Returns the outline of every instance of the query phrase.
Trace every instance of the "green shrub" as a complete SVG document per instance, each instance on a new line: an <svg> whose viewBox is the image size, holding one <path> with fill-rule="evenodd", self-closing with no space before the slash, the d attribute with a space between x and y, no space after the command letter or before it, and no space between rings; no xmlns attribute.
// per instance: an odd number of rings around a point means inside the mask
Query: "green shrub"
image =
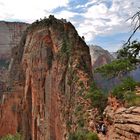
<svg viewBox="0 0 140 140"><path fill-rule="evenodd" d="M88 132L86 135L86 140L99 140L99 138L97 134L93 132Z"/></svg>
<svg viewBox="0 0 140 140"><path fill-rule="evenodd" d="M95 73L99 73L103 76L109 78L113 78L124 74L128 72L133 70L134 68L135 70L135 67L131 62L130 60L125 58L126 59L117 59L108 64L102 65L104 66L98 67L95 71Z"/></svg>
<svg viewBox="0 0 140 140"><path fill-rule="evenodd" d="M70 133L69 136L68 140L77 140L76 135L75 137L75 133Z"/></svg>
<svg viewBox="0 0 140 140"><path fill-rule="evenodd" d="M79 130L75 132L70 134L68 140L99 140L99 139L96 133L87 131L85 130Z"/></svg>
<svg viewBox="0 0 140 140"><path fill-rule="evenodd" d="M132 94L135 90L135 88L137 84L131 77L128 77L124 79L120 85L116 86L113 90L112 95L114 96L121 101L125 101L124 102L128 99L129 101L129 96L133 96L135 94ZM129 94L130 92L131 94Z"/></svg>
<svg viewBox="0 0 140 140"><path fill-rule="evenodd" d="M84 117L80 117L78 121L79 122L77 122L79 127L84 127L85 121L83 118Z"/></svg>
<svg viewBox="0 0 140 140"><path fill-rule="evenodd" d="M62 46L60 51L61 55L61 57L69 57L71 52L71 45L70 44L72 43L69 42L69 38L67 34L65 33L63 37L63 39Z"/></svg>
<svg viewBox="0 0 140 140"><path fill-rule="evenodd" d="M93 83L90 88L89 92L85 95L85 98L89 98L91 100L91 104L93 108L94 107L98 109L100 114L101 113L104 111L104 110L107 104L107 95L98 89L94 83Z"/></svg>
<svg viewBox="0 0 140 140"><path fill-rule="evenodd" d="M83 107L84 106L80 104L78 105L77 106L75 110L75 113L79 113L77 112L82 111Z"/></svg>
<svg viewBox="0 0 140 140"><path fill-rule="evenodd" d="M136 95L135 92L132 92L130 91L126 93L124 97L126 104L127 107L140 105L140 96Z"/></svg>
<svg viewBox="0 0 140 140"><path fill-rule="evenodd" d="M139 99L140 97L136 95L135 90L135 88L139 83L135 81L130 77L126 78L125 78L120 85L117 86L113 89L112 94L114 96L121 101L125 103L129 106L136 105L140 105L140 99Z"/></svg>
<svg viewBox="0 0 140 140"><path fill-rule="evenodd" d="M86 132L82 130L77 130L77 131L70 134L68 140L85 140Z"/></svg>
<svg viewBox="0 0 140 140"><path fill-rule="evenodd" d="M14 135L8 134L8 135L1 138L0 140L21 140L21 135L18 133Z"/></svg>

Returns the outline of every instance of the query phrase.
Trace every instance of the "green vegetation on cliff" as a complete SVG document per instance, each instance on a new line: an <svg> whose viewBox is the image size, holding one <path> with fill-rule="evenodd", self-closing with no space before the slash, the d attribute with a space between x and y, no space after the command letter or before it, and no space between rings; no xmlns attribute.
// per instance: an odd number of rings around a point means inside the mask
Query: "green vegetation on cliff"
<svg viewBox="0 0 140 140"><path fill-rule="evenodd" d="M104 110L107 104L107 95L105 94L100 90L96 87L95 83L93 83L90 88L89 91L85 96L86 99L90 99L91 101L91 103L92 107L97 108L100 114L101 113L104 111Z"/></svg>
<svg viewBox="0 0 140 140"><path fill-rule="evenodd" d="M21 140L22 139L20 134L18 133L14 135L12 135L10 134L1 138L0 140Z"/></svg>
<svg viewBox="0 0 140 140"><path fill-rule="evenodd" d="M136 95L136 87L140 85L140 83L138 82L137 82L130 77L126 77L128 78L123 79L122 83L117 86L113 89L112 94L114 96L118 99L124 103L128 106L136 105L140 105L140 96Z"/></svg>
<svg viewBox="0 0 140 140"><path fill-rule="evenodd" d="M96 133L84 130L78 130L74 133L70 134L69 138L67 139L70 140L99 140L99 139Z"/></svg>
<svg viewBox="0 0 140 140"><path fill-rule="evenodd" d="M122 59L118 59L111 62L113 63L106 64L96 69L95 72L103 74L101 75L108 78L113 78L118 76L120 77L125 74L129 71L133 71L131 70L135 69L135 66L131 64L131 61L129 59L126 58Z"/></svg>
<svg viewBox="0 0 140 140"><path fill-rule="evenodd" d="M114 96L123 103L127 106L140 105L140 96L136 95L136 87L139 86L140 86L140 84L133 79L127 75L129 72L137 68L138 65L139 67L140 61L139 53L140 49L140 42L134 41L132 43L126 44L123 48L118 51L118 55L116 60L113 61L109 64L107 64L96 69L95 72L100 73L104 76L108 78L112 78L117 77L121 80L121 83L115 87L114 88L111 93Z"/></svg>

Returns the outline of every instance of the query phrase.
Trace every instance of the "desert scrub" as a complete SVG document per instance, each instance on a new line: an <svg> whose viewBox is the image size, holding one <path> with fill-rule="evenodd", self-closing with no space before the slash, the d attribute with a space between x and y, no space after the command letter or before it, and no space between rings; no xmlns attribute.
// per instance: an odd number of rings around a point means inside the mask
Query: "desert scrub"
<svg viewBox="0 0 140 140"><path fill-rule="evenodd" d="M99 139L96 133L94 132L93 132L86 130L77 130L76 132L72 133L70 133L68 140L99 140Z"/></svg>
<svg viewBox="0 0 140 140"><path fill-rule="evenodd" d="M125 106L128 107L135 106L139 106L140 104L140 96L139 95L135 95L137 94L133 91L134 92L129 91L126 93L125 94L124 98L125 102Z"/></svg>
<svg viewBox="0 0 140 140"><path fill-rule="evenodd" d="M84 72L89 74L90 73L90 69L89 65L86 60L86 56L81 55L78 62L80 62L76 65L76 69L77 68L81 70L84 71Z"/></svg>
<svg viewBox="0 0 140 140"><path fill-rule="evenodd" d="M65 57L69 58L71 53L71 42L70 44L68 33L65 32L63 36L62 45L61 49L60 50L60 55L61 59L65 58Z"/></svg>
<svg viewBox="0 0 140 140"><path fill-rule="evenodd" d="M77 106L75 110L76 115L79 111L82 111L83 107L84 106L80 104L78 105Z"/></svg>
<svg viewBox="0 0 140 140"><path fill-rule="evenodd" d="M92 132L88 132L86 135L86 140L99 140L99 138L97 134L98 133Z"/></svg>
<svg viewBox="0 0 140 140"><path fill-rule="evenodd" d="M77 121L78 127L80 128L84 127L85 123L85 121L83 117L82 116L81 114Z"/></svg>
<svg viewBox="0 0 140 140"><path fill-rule="evenodd" d="M93 83L90 88L88 92L85 96L84 98L86 99L90 99L91 101L91 107L97 108L100 114L102 114L104 110L107 105L107 95L101 91L96 87L95 83Z"/></svg>
<svg viewBox="0 0 140 140"><path fill-rule="evenodd" d="M20 134L18 133L17 133L14 135L8 134L8 135L1 138L0 140L22 140L22 138Z"/></svg>
<svg viewBox="0 0 140 140"><path fill-rule="evenodd" d="M127 106L129 107L135 105L140 105L140 97L136 95L136 86L139 86L139 83L134 80L132 79L134 78L129 77L127 78L125 78L120 85L117 86L113 89L112 94L112 95L122 102Z"/></svg>

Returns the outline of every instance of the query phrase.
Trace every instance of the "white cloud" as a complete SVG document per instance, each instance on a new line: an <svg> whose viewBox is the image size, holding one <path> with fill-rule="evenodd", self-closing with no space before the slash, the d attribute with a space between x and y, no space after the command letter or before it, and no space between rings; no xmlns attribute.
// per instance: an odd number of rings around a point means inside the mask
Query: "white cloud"
<svg viewBox="0 0 140 140"><path fill-rule="evenodd" d="M86 13L83 15L87 18L94 18L95 19L100 17L98 16L103 17L104 17L107 12L108 9L107 8L105 5L106 4L102 4L102 3L98 5L94 5L88 9Z"/></svg>
<svg viewBox="0 0 140 140"><path fill-rule="evenodd" d="M7 20L9 18L13 19L17 19L31 22L39 18L46 16L46 12L45 14L44 10L48 10L46 11L51 12L52 9L62 6L66 6L68 4L68 0L0 0L0 3L2 3L2 5L0 5L0 19L3 20Z"/></svg>
<svg viewBox="0 0 140 140"><path fill-rule="evenodd" d="M60 11L62 12L54 13L53 13L55 17L59 19L63 18L68 20L74 16L77 15L76 13L68 11Z"/></svg>
<svg viewBox="0 0 140 140"><path fill-rule="evenodd" d="M82 14L85 18L85 21L81 23L78 29L78 30L80 33L81 34L86 35L85 32L87 33L87 36L84 36L87 38L88 36L89 38L88 33L90 33L90 38L92 41L94 37L98 35L111 35L111 34L127 32L130 30L130 22L126 22L126 20L130 17L138 10L138 6L140 5L140 1L136 0L112 0L112 4L111 7L108 7L105 2L110 2L107 0L100 0L95 2L99 2L97 3L88 8L86 13ZM96 0L90 0L90 3L94 3L95 1Z"/></svg>
<svg viewBox="0 0 140 140"><path fill-rule="evenodd" d="M87 42L95 39L93 38L99 35L105 36L112 35L116 33L121 33L130 31L130 21L126 23L126 19L133 15L138 9L138 7L140 4L140 0L88 0L87 4L80 5L82 4L76 5L75 6L75 7L69 7L69 1L71 0L0 0L0 20L20 20L26 22L30 22L30 23L37 19L42 18L45 16L47 17L48 15L53 14L58 18L65 18L68 20L72 19L72 23L76 26L78 31L81 36L84 35ZM86 10L86 12L84 13L79 13L75 11L69 11L73 9L74 8L74 9L78 8L84 9L83 12ZM57 12L56 13L52 12L55 8L62 7L60 6L65 6L65 10L61 10ZM79 22L78 18L78 15L82 17ZM77 19L73 18L75 15ZM112 4L109 3L112 2ZM107 5L110 4L110 6Z"/></svg>

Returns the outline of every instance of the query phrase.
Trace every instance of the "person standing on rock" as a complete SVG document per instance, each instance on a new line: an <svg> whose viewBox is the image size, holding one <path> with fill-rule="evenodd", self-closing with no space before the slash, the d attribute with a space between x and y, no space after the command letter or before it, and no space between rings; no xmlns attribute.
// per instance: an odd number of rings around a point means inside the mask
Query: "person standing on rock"
<svg viewBox="0 0 140 140"><path fill-rule="evenodd" d="M106 134L106 127L104 123L103 123L101 127L101 131L105 136Z"/></svg>

